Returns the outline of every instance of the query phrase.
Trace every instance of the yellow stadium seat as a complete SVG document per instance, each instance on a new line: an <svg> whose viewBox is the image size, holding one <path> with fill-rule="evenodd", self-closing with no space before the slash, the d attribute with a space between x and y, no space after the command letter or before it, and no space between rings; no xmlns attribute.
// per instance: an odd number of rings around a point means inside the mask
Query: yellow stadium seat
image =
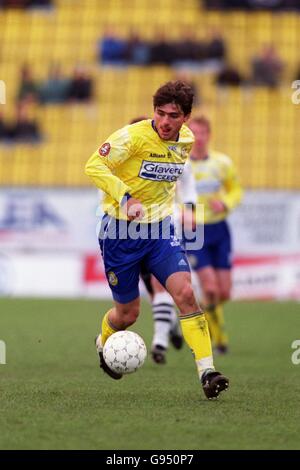
<svg viewBox="0 0 300 470"><path fill-rule="evenodd" d="M300 138L298 128L300 106L292 105L290 84L300 61L298 47L300 36L300 17L290 12L275 16L265 12L257 12L250 15L243 12L222 13L217 11L204 12L198 0L116 0L109 2L105 0L89 0L86 8L86 0L55 0L56 9L48 14L30 14L15 10L0 12L0 78L9 84L7 94L7 104L3 110L5 118L12 119L15 113L15 101L18 90L20 69L26 61L30 64L38 81L46 77L51 63L60 63L64 73L70 75L77 64L85 64L94 78L95 105L69 105L41 107L37 113L46 140L38 146L0 146L0 184L21 185L85 185L89 184L83 173L83 166L90 153L116 128L124 125L137 115L151 115L153 90L164 82L175 77L175 72L165 66L116 68L103 67L97 63L96 53L98 40L108 28L113 27L116 32L125 38L134 30L147 39L154 39L160 31L164 31L173 40L178 40L187 29L193 31L197 38L206 39L212 30L222 31L228 44L228 57L244 74L249 75L251 58L267 43L273 43L285 61L284 83L282 89L271 91L261 88L249 90L229 89L224 93L217 90L211 74L192 73L192 77L204 101L197 105L195 113L206 112L211 119L214 131L213 143L218 149L230 154L237 164L244 185L255 188L270 187L298 188L300 179L297 160ZM38 171L32 173L33 160Z"/></svg>

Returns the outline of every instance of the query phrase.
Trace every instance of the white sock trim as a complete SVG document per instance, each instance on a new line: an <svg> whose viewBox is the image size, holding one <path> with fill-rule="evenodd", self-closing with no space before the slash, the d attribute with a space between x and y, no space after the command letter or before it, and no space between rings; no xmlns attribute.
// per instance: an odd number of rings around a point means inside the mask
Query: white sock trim
<svg viewBox="0 0 300 470"><path fill-rule="evenodd" d="M152 301L152 305L154 305L162 303L167 303L173 305L174 305L174 301L170 294L169 293L165 291L166 292L161 292L155 293Z"/></svg>
<svg viewBox="0 0 300 470"><path fill-rule="evenodd" d="M96 349L98 353L103 351L103 347L102 342L101 334L99 334L96 340Z"/></svg>
<svg viewBox="0 0 300 470"><path fill-rule="evenodd" d="M158 345L168 349L170 332L173 326L172 317L172 313L174 310L174 302L171 296L166 292L160 292L155 294L152 303L152 310L154 322L154 333L153 338L152 345Z"/></svg>
<svg viewBox="0 0 300 470"><path fill-rule="evenodd" d="M198 372L200 381L201 380L203 373L208 369L215 369L214 367L213 360L213 356L208 356L196 361L197 368Z"/></svg>

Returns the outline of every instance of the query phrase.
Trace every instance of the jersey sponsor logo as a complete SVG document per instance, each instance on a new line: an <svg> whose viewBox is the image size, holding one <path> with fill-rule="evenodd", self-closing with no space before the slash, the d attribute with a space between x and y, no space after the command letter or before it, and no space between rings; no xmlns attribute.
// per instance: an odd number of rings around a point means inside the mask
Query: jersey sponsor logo
<svg viewBox="0 0 300 470"><path fill-rule="evenodd" d="M115 286L118 284L118 279L116 275L113 271L109 271L107 275L108 279L110 285Z"/></svg>
<svg viewBox="0 0 300 470"><path fill-rule="evenodd" d="M168 155L162 154L152 153L151 151L150 156L150 158L166 158L167 156Z"/></svg>
<svg viewBox="0 0 300 470"><path fill-rule="evenodd" d="M173 163L153 162L144 160L141 166L139 174L141 178L150 180L155 181L174 182L180 177L183 172L184 164L178 163Z"/></svg>
<svg viewBox="0 0 300 470"><path fill-rule="evenodd" d="M100 147L99 152L100 156L107 156L109 153L111 149L111 145L107 142L105 143Z"/></svg>

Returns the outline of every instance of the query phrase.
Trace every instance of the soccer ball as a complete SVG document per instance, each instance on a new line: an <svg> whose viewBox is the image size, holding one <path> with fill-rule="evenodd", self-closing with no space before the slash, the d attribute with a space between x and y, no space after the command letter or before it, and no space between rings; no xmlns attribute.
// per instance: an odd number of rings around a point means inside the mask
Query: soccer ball
<svg viewBox="0 0 300 470"><path fill-rule="evenodd" d="M147 353L146 346L143 339L137 334L131 331L119 331L110 336L105 343L103 350L103 356L106 363L110 369L117 373L125 374L129 374L134 372L142 366L145 360Z"/></svg>

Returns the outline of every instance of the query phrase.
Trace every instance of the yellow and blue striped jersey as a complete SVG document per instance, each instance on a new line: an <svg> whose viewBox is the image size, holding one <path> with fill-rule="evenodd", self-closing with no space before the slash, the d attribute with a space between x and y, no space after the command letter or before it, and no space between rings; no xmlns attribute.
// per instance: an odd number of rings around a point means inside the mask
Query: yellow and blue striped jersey
<svg viewBox="0 0 300 470"><path fill-rule="evenodd" d="M177 141L163 141L154 128L151 120L147 119L134 124L128 125L112 134L90 158L86 164L85 171L99 189L103 190L105 194L103 201L103 211L118 218L127 219L120 207L120 203L126 193L130 193L131 196L140 200L145 210L145 216L141 222L151 222L161 220L167 216L172 214L176 182L183 172L184 166L194 142L192 131L186 125L182 126Z"/></svg>
<svg viewBox="0 0 300 470"><path fill-rule="evenodd" d="M190 160L193 174L196 181L197 201L198 204L204 204L204 223L215 223L224 220L228 215L230 211L240 203L242 196L242 189L238 179L235 167L232 161L227 155L214 151L210 151L207 158L203 160L193 160L192 155ZM216 214L212 210L209 202L213 199L219 199L225 204L226 208L224 212ZM202 223L203 220L196 220L197 223Z"/></svg>

